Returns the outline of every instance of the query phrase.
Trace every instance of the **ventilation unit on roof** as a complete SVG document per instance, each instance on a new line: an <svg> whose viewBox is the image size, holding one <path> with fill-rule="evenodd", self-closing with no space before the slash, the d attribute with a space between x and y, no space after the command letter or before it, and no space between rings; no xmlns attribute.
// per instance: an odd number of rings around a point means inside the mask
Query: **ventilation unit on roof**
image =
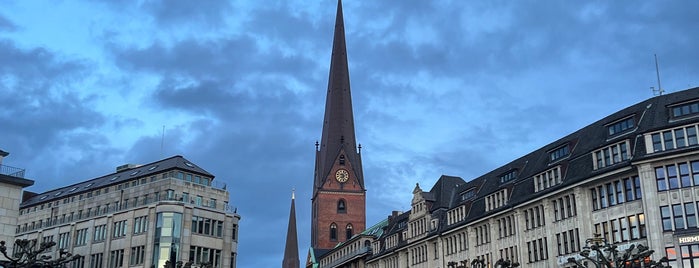
<svg viewBox="0 0 699 268"><path fill-rule="evenodd" d="M125 165L117 166L116 168L116 172L118 172L134 168L138 167L141 165L131 164L123 164Z"/></svg>

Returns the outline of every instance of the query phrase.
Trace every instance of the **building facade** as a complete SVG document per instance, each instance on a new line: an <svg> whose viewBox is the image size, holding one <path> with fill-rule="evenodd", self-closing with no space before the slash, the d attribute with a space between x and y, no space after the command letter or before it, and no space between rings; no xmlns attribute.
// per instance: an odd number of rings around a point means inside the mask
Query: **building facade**
<svg viewBox="0 0 699 268"><path fill-rule="evenodd" d="M20 203L23 193L23 188L33 185L34 181L24 178L25 169L4 165L2 163L4 158L10 154L0 149L0 215L3 215L0 218L0 241L6 241L7 252L13 252L15 237L15 229L18 220ZM6 259L0 253L0 263Z"/></svg>
<svg viewBox="0 0 699 268"><path fill-rule="evenodd" d="M469 267L474 260L481 260L490 268L500 259L519 262L524 267L571 267L568 258L579 258L587 239L597 235L623 251L633 244L643 244L654 250L653 259L668 258L672 267L699 267L699 232L697 219L699 200L699 87L669 94L657 96L626 108L479 177L467 180L458 177L442 176L429 191L423 191L419 185L414 188L410 211L390 215L382 233L371 237L370 254L363 255L357 263L350 266L322 259L320 267L359 267L382 268L413 267ZM334 251L346 253L332 257L338 259L351 259L360 255L339 245Z"/></svg>
<svg viewBox="0 0 699 268"><path fill-rule="evenodd" d="M176 156L143 165L126 165L118 167L116 172L68 186L52 190L32 196L21 203L18 223L16 227L16 238L35 240L39 242L53 241L57 243L49 254L55 258L61 248L84 257L72 263L72 267L82 268L123 267L162 267L166 262L189 261L196 266L202 263L209 263L216 267L236 267L238 227L240 216L228 203L229 195L223 184L217 185L213 175L181 156Z"/></svg>

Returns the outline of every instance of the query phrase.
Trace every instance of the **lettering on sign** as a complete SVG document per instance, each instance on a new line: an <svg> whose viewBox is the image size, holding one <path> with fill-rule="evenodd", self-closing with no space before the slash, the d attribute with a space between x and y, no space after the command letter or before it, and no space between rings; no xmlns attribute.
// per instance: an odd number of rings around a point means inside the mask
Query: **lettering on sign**
<svg viewBox="0 0 699 268"><path fill-rule="evenodd" d="M691 243L699 242L699 235L694 235L696 236L680 237L678 240L680 244Z"/></svg>

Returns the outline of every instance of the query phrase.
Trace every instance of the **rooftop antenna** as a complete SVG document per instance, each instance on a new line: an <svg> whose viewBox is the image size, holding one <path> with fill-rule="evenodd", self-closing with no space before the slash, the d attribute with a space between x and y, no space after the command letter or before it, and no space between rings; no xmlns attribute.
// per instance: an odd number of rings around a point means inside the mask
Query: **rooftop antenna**
<svg viewBox="0 0 699 268"><path fill-rule="evenodd" d="M660 78L658 61L657 54L654 54L655 60L656 73L658 86L656 90L654 87L651 87L651 89L653 93L654 96L663 95L664 91L661 86L661 82Z"/></svg>

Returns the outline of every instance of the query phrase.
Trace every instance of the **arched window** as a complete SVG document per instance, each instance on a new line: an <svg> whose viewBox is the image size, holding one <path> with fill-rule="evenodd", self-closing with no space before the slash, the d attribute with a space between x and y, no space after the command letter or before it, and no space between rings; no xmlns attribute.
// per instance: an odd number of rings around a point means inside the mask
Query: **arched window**
<svg viewBox="0 0 699 268"><path fill-rule="evenodd" d="M349 223L346 227L346 240L349 240L351 238L353 234L352 229L352 225L350 224Z"/></svg>
<svg viewBox="0 0 699 268"><path fill-rule="evenodd" d="M342 214L346 213L346 204L344 199L340 199L337 204L337 213L342 213Z"/></svg>
<svg viewBox="0 0 699 268"><path fill-rule="evenodd" d="M337 241L337 225L334 223L333 222L330 226L330 240L333 241Z"/></svg>

